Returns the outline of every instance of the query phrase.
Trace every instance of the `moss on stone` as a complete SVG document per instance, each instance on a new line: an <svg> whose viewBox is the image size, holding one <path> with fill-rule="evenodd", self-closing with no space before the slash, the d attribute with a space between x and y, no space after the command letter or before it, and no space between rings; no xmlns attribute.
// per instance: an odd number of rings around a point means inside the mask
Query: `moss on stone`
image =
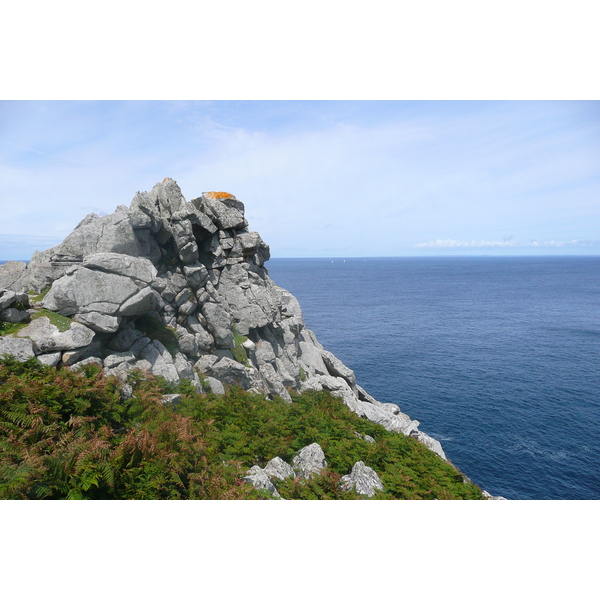
<svg viewBox="0 0 600 600"><path fill-rule="evenodd" d="M242 344L250 338L245 336L238 333L236 329L236 325L234 323L232 330L234 337L234 347L231 351L233 356L236 361L246 366L250 366L247 355L245 349Z"/></svg>

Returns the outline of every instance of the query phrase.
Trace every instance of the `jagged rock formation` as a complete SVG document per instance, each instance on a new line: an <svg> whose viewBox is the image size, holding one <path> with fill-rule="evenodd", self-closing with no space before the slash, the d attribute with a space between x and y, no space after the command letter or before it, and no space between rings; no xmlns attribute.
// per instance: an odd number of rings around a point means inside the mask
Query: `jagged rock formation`
<svg viewBox="0 0 600 600"><path fill-rule="evenodd" d="M354 372L319 344L313 332L305 327L299 303L291 293L273 284L264 265L270 256L269 247L256 232L249 231L243 204L230 194L210 191L187 203L174 179L166 178L149 192L136 193L129 208L120 205L110 216L88 215L59 246L34 254L29 264L12 262L0 267L0 301L4 314L18 293L23 308L28 305L25 292L46 293L43 299L14 317L32 321L15 334L0 339L0 354L8 352L22 359L34 355L43 363L77 368L92 361L103 365L106 372L126 379L128 372L136 368L158 375L175 384L186 378L201 390L200 372L215 393L223 392L224 386L237 384L247 390L291 400L289 391L328 390L357 414L383 425L386 429L413 436L445 459L440 443L418 430L419 423L401 412L396 404L378 402L357 384ZM35 314L41 308L73 320L63 332L47 318Z"/></svg>
<svg viewBox="0 0 600 600"><path fill-rule="evenodd" d="M327 466L325 455L319 444L313 443L301 449L292 461L291 466L279 457L272 458L262 469L259 465L254 465L248 470L244 479L253 485L254 489L263 489L271 493L274 498L281 498L273 479L281 481L291 477L296 477L300 479L307 479L322 472ZM374 496L378 490L384 490L384 486L376 472L362 461L358 461L354 465L350 473L342 477L339 482L339 486L342 490L355 492L370 498Z"/></svg>
<svg viewBox="0 0 600 600"><path fill-rule="evenodd" d="M371 468L365 465L364 461L357 461L354 465L350 474L343 476L340 480L340 485L343 490L353 490L357 493L371 497L375 495L378 490L383 490L384 486L376 472Z"/></svg>

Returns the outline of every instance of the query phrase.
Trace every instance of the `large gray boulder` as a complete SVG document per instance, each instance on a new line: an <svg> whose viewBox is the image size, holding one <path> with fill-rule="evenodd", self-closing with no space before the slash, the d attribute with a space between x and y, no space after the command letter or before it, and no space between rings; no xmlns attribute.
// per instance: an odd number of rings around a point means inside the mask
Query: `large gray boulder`
<svg viewBox="0 0 600 600"><path fill-rule="evenodd" d="M42 307L69 316L77 314L96 313L113 316L138 316L157 309L157 299L154 291L146 286L142 289L131 279L125 276L89 269L85 267L73 267L62 277L53 283L51 288L42 301Z"/></svg>
<svg viewBox="0 0 600 600"><path fill-rule="evenodd" d="M71 269L62 277L53 283L51 288L42 301L42 307L68 316L79 313L96 312L103 314L115 315L124 302L138 293L140 289L130 278L104 272L91 270L83 267Z"/></svg>
<svg viewBox="0 0 600 600"><path fill-rule="evenodd" d="M319 444L313 443L301 449L296 457L292 461L292 467L298 476L303 479L308 479L313 475L321 473L327 466L327 462L324 453Z"/></svg>
<svg viewBox="0 0 600 600"><path fill-rule="evenodd" d="M210 217L220 229L234 229L243 227L246 223L244 216L244 205L231 195L225 195L225 197L218 197L223 193L206 192L202 194L201 210Z"/></svg>
<svg viewBox="0 0 600 600"><path fill-rule="evenodd" d="M252 387L254 380L252 376L252 369L247 367L232 359L227 357L222 357L210 367L210 376L214 377L224 384L231 385L238 385L247 390Z"/></svg>
<svg viewBox="0 0 600 600"><path fill-rule="evenodd" d="M350 474L343 476L340 480L340 488L347 491L354 490L356 493L370 497L374 496L378 490L383 490L384 486L376 472L371 468L365 465L363 461L357 461L354 465Z"/></svg>
<svg viewBox="0 0 600 600"><path fill-rule="evenodd" d="M78 349L88 346L92 341L96 333L84 325L77 323L71 323L69 329L61 332L57 326L53 325L48 317L39 317L15 334L18 338L27 338L32 342L35 353L44 353Z"/></svg>
<svg viewBox="0 0 600 600"><path fill-rule="evenodd" d="M108 333L112 333L117 332L122 321L123 318L104 314L92 310L92 312L74 315L73 319L97 332Z"/></svg>
<svg viewBox="0 0 600 600"><path fill-rule="evenodd" d="M24 274L27 267L27 263L20 261L8 261L7 263L0 265L0 289L14 289L13 287L16 283Z"/></svg>
<svg viewBox="0 0 600 600"><path fill-rule="evenodd" d="M176 385L180 384L180 378L172 356L162 343L158 340L154 340L144 348L141 354L141 359L147 361L150 365L151 373L155 376L161 376L165 378L167 382Z"/></svg>
<svg viewBox="0 0 600 600"><path fill-rule="evenodd" d="M268 462L265 467L264 471L269 477L278 479L283 480L287 478L294 477L294 471L292 467L282 459L279 457L275 457Z"/></svg>
<svg viewBox="0 0 600 600"><path fill-rule="evenodd" d="M324 350L321 351L321 356L330 374L335 377L341 377L346 380L351 387L355 386L356 380L354 372L346 366L336 357L331 352Z"/></svg>
<svg viewBox="0 0 600 600"><path fill-rule="evenodd" d="M219 304L214 302L206 302L202 307L202 313L207 322L209 331L213 335L217 348L232 348L234 340L232 328L232 322L230 314Z"/></svg>
<svg viewBox="0 0 600 600"><path fill-rule="evenodd" d="M126 212L119 211L104 217L99 217L93 213L84 218L70 235L58 246L52 249L51 260L56 262L73 261L82 261L84 257L96 253L107 252L123 254L131 256L140 256L141 250L139 242Z"/></svg>
<svg viewBox="0 0 600 600"><path fill-rule="evenodd" d="M84 257L82 265L90 269L103 271L120 275L149 284L157 277L157 269L150 260L111 252L91 254Z"/></svg>
<svg viewBox="0 0 600 600"><path fill-rule="evenodd" d="M12 305L16 302L16 292L6 289L0 289L0 310L4 310Z"/></svg>
<svg viewBox="0 0 600 600"><path fill-rule="evenodd" d="M242 479L252 484L255 489L263 489L271 493L276 498L280 498L280 495L266 472L258 466L255 465L247 471L246 476Z"/></svg>
<svg viewBox="0 0 600 600"><path fill-rule="evenodd" d="M0 336L0 359L5 354L14 356L18 361L23 362L32 357L35 356L33 349L32 341L28 339L21 339L10 336Z"/></svg>

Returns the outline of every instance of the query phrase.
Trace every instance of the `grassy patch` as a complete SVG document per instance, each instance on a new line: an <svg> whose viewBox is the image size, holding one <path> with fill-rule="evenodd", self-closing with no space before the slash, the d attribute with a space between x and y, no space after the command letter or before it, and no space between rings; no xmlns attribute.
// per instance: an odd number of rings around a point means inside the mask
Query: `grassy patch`
<svg viewBox="0 0 600 600"><path fill-rule="evenodd" d="M32 317L32 321L41 317L47 317L52 325L56 326L61 332L67 331L71 325L74 321L70 318L59 314L55 312L45 309L39 309Z"/></svg>
<svg viewBox="0 0 600 600"><path fill-rule="evenodd" d="M30 323L13 323L2 321L0 319L0 336L4 336L13 335L28 325Z"/></svg>
<svg viewBox="0 0 600 600"><path fill-rule="evenodd" d="M166 326L158 319L146 315L138 318L135 322L136 328L143 332L146 336L153 340L157 340L161 342L174 358L177 351L178 345L178 337L174 328Z"/></svg>
<svg viewBox="0 0 600 600"><path fill-rule="evenodd" d="M46 295L49 291L51 286L48 286L38 294L38 293L32 290L28 291L29 299L31 304L38 302L40 302Z"/></svg>
<svg viewBox="0 0 600 600"><path fill-rule="evenodd" d="M37 309L35 313L31 317L31 321L35 320L42 317L47 317L52 325L56 326L61 333L68 330L74 321L68 317L59 314L46 309ZM0 321L0 335L4 336L9 335L14 335L31 323L9 323Z"/></svg>
<svg viewBox="0 0 600 600"><path fill-rule="evenodd" d="M233 324L232 330L234 337L234 347L231 351L233 356L236 361L246 366L250 366L249 363L245 348L241 345L250 338L245 336L238 333L236 329L236 325Z"/></svg>

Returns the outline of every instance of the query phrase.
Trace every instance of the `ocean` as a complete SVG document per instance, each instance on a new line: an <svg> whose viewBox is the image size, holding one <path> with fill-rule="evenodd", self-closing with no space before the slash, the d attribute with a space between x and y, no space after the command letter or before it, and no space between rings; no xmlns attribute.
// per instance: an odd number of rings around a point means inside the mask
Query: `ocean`
<svg viewBox="0 0 600 600"><path fill-rule="evenodd" d="M292 292L300 302L307 327L313 330L322 344L356 372L358 383L379 401L397 403L403 412L421 422L420 429L440 441L449 459L471 479L492 494L512 499L600 499L600 257L450 257L428 258L272 259L266 265L274 282Z"/></svg>
<svg viewBox="0 0 600 600"><path fill-rule="evenodd" d="M358 383L379 401L397 403L403 412L421 422L420 429L441 441L448 458L473 481L492 494L512 499L600 499L600 257L450 257L430 258L273 259L266 265L274 282L293 293L300 301L307 327L313 330L322 344L355 371Z"/></svg>

